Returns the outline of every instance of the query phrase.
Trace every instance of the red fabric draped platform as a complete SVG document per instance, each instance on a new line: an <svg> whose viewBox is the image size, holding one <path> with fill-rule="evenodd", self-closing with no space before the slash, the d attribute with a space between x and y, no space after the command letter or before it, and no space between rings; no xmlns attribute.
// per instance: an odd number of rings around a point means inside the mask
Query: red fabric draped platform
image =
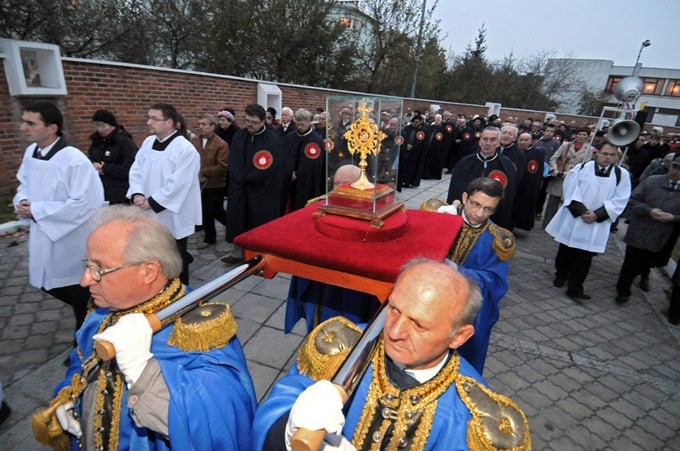
<svg viewBox="0 0 680 451"><path fill-rule="evenodd" d="M370 229L369 221L334 215L331 221L334 225L334 233L321 234L314 222L324 218L313 218L319 204L315 204L284 216L236 237L234 243L249 251L272 255L283 259L390 283L394 282L404 264L416 257L444 261L462 226L462 219L458 216L409 209L406 213L398 212L385 219L384 231L397 235L393 230L402 228L405 216L405 229L401 236L383 241L356 241L339 239L342 235L341 229L346 229L350 236L379 233L376 229Z"/></svg>

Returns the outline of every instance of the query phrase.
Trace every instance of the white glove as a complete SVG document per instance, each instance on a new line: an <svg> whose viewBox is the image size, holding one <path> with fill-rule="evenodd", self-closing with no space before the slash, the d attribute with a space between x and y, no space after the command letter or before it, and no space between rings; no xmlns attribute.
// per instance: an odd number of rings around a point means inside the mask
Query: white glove
<svg viewBox="0 0 680 451"><path fill-rule="evenodd" d="M286 428L285 442L287 450L291 451L291 441L298 429L302 428L314 431L324 429L327 433L320 449L328 451L333 450L350 451L356 449L342 434L342 429L345 423L345 418L342 411L343 403L339 392L330 381L322 380L304 390L296 400L290 413Z"/></svg>
<svg viewBox="0 0 680 451"><path fill-rule="evenodd" d="M152 336L153 332L145 316L140 313L133 313L121 317L118 322L101 333L93 336L94 341L108 341L115 347L117 364L124 376L129 388L137 381L146 366L147 362L154 356L150 351Z"/></svg>
<svg viewBox="0 0 680 451"><path fill-rule="evenodd" d="M444 213L454 215L458 215L458 209L456 205L445 205L447 206L442 206L437 209L437 213Z"/></svg>
<svg viewBox="0 0 680 451"><path fill-rule="evenodd" d="M59 406L58 406L55 412L58 420L63 430L73 435L77 438L81 438L82 434L81 426L79 420L74 415L74 405L71 401L64 404Z"/></svg>

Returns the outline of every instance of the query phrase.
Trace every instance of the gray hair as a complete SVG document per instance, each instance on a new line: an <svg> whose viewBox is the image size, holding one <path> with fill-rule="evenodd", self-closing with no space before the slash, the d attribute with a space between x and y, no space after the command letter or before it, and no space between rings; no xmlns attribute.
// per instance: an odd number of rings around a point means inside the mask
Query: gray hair
<svg viewBox="0 0 680 451"><path fill-rule="evenodd" d="M200 119L204 119L207 120L210 125L216 125L217 123L216 119L215 118L212 114L207 113L200 115Z"/></svg>
<svg viewBox="0 0 680 451"><path fill-rule="evenodd" d="M307 122L311 121L312 116L310 112L311 111L305 110L307 109L300 108L295 112L294 116L294 120L297 122L302 121Z"/></svg>
<svg viewBox="0 0 680 451"><path fill-rule="evenodd" d="M294 113L292 109L288 107L283 107L280 113L287 112L288 112L292 117Z"/></svg>
<svg viewBox="0 0 680 451"><path fill-rule="evenodd" d="M155 261L159 263L162 273L166 278L171 279L178 277L182 269L182 260L175 240L170 231L160 222L138 207L125 205L114 205L101 208L96 214L93 221L97 228L109 223L120 222L131 226L123 252L123 259L125 264Z"/></svg>

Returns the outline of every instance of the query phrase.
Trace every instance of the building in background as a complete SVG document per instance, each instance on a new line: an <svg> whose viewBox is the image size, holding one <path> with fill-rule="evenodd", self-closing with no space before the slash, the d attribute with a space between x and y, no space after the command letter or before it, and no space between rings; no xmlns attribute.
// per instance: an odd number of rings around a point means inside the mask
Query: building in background
<svg viewBox="0 0 680 451"><path fill-rule="evenodd" d="M680 126L680 69L649 68L638 66L636 75L644 81L644 92L637 101L637 108L644 106L647 115L646 122L658 126L668 126L675 127ZM581 81L575 89L566 92L560 97L561 103L560 112L573 114L577 112L581 93L583 88L596 93L604 91L608 96L607 101L609 105L615 105L617 101L612 94L618 82L622 79L633 74L633 66L616 66L612 61L606 60L584 59L563 59L555 58L549 60L549 65L563 65L568 62L572 70Z"/></svg>

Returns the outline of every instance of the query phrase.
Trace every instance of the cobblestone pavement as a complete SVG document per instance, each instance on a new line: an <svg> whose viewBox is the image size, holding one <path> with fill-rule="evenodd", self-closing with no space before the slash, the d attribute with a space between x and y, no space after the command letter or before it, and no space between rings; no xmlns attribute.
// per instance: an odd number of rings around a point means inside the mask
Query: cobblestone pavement
<svg viewBox="0 0 680 451"><path fill-rule="evenodd" d="M644 293L635 287L628 303L621 307L614 304L616 278L622 259L624 226L611 240L605 254L595 258L585 288L594 299L579 304L566 297L564 290L552 287L553 261L558 245L538 227L531 232L517 231L517 252L511 264L509 274L510 291L502 301L501 317L493 332L484 376L492 388L513 398L529 418L534 449L559 450L680 450L680 328L670 325L666 318L668 277L660 270L652 271L652 292ZM0 238L0 377L13 414L0 428L0 449L40 449L31 436L29 422L31 413L49 399L53 388L64 372L62 364L72 339L72 310L27 284L26 236ZM239 334L260 399L277 379L291 367L304 332L300 322L292 335L283 335L284 304L290 276L281 274L271 280L250 277L217 298L230 304L239 324ZM189 248L196 259L191 266L192 285L199 286L228 269L219 259L230 249L225 241L202 251L195 250L202 234L191 236ZM449 177L439 181L424 181L420 188L405 190L400 197L409 208L416 208L429 197L446 197Z"/></svg>

